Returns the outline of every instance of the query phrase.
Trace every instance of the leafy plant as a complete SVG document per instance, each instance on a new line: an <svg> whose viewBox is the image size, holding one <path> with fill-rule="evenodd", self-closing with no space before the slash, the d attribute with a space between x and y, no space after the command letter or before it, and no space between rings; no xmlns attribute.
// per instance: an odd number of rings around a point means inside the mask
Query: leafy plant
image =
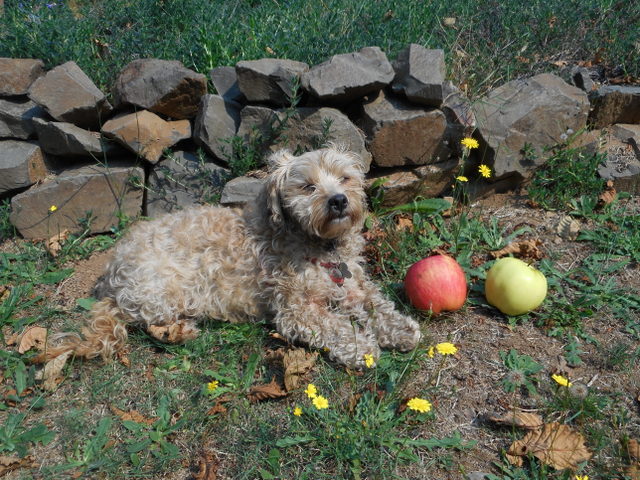
<svg viewBox="0 0 640 480"><path fill-rule="evenodd" d="M537 393L536 387L537 381L534 376L544 368L531 357L527 355L521 355L514 349L510 349L509 352L500 351L499 355L505 366L510 372L502 379L503 388L508 392L514 392L523 386L531 396Z"/></svg>
<svg viewBox="0 0 640 480"><path fill-rule="evenodd" d="M28 428L23 426L27 413L9 413L5 421L4 425L0 426L0 453L4 452L17 454L21 458L27 455L30 444L40 443L45 445L52 441L55 437L55 433L51 431L43 424L39 423L32 427Z"/></svg>

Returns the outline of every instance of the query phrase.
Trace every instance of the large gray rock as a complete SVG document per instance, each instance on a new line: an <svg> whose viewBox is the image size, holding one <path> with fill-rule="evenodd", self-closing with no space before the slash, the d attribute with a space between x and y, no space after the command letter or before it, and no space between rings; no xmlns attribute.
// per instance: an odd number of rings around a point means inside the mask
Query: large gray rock
<svg viewBox="0 0 640 480"><path fill-rule="evenodd" d="M593 108L589 117L589 121L593 128L601 128L618 123L629 124L640 123L640 86L620 86L608 85L600 88L590 96Z"/></svg>
<svg viewBox="0 0 640 480"><path fill-rule="evenodd" d="M0 142L0 195L19 189L25 188L45 178L48 172L43 154L39 146L34 143L16 140L5 140Z"/></svg>
<svg viewBox="0 0 640 480"><path fill-rule="evenodd" d="M325 62L313 67L301 77L302 87L320 100L332 103L345 103L380 90L391 82L394 77L394 71L385 54L379 47L365 47L358 52L336 55Z"/></svg>
<svg viewBox="0 0 640 480"><path fill-rule="evenodd" d="M38 136L38 141L43 151L50 154L65 157L93 157L99 160L103 160L105 156L109 157L115 155L121 156L124 152L123 148L119 147L114 143L102 137L100 133L85 130L70 123L62 122L51 122L40 119L34 119L34 123Z"/></svg>
<svg viewBox="0 0 640 480"><path fill-rule="evenodd" d="M256 106L245 106L240 113L240 124L238 128L237 134L245 143L263 151L267 149L276 135L281 123L281 117L277 111L266 107Z"/></svg>
<svg viewBox="0 0 640 480"><path fill-rule="evenodd" d="M15 99L11 100L5 99L0 99L0 138L10 138L27 139L35 135L35 131L33 121L34 118L46 116L45 112L42 108L32 101L27 99Z"/></svg>
<svg viewBox="0 0 640 480"><path fill-rule="evenodd" d="M480 145L478 154L484 163L490 166L493 172L492 181L512 176L516 179L526 179L546 160L544 148L561 142L568 130L578 131L586 126L589 104L586 93L579 89L564 82L561 78L551 74L541 74L528 79L511 81L497 88L481 99L474 106L478 126L477 135ZM534 158L525 158L523 152L525 144L530 145L535 153Z"/></svg>
<svg viewBox="0 0 640 480"><path fill-rule="evenodd" d="M201 103L198 114L195 121L193 137L196 143L204 148L209 154L222 161L226 161L232 148L232 144L228 142L236 133L240 124L240 113L242 106L235 101L227 100L223 96L209 94L202 97Z"/></svg>
<svg viewBox="0 0 640 480"><path fill-rule="evenodd" d="M310 67L305 63L291 60L264 58L259 60L247 61L241 61L236 64L236 71L239 88L249 102L265 103L277 106L285 106L290 104L295 82Z"/></svg>
<svg viewBox="0 0 640 480"><path fill-rule="evenodd" d="M254 201L264 186L265 179L243 176L242 176L233 179L226 183L223 190L220 201L220 205L235 206L241 206Z"/></svg>
<svg viewBox="0 0 640 480"><path fill-rule="evenodd" d="M440 110L413 105L404 100L388 96L381 92L375 99L364 104L358 123L364 131L367 137L367 146L373 157L373 163L378 166L388 167L431 164L444 160L449 156L444 144L447 123L444 113Z"/></svg>
<svg viewBox="0 0 640 480"><path fill-rule="evenodd" d="M341 146L359 155L365 171L368 171L371 163L371 155L365 147L365 136L349 119L349 118L338 110L331 108L298 108L292 116L287 120L287 127L282 138L269 147L273 151L286 148L292 151L309 151L324 147L330 143Z"/></svg>
<svg viewBox="0 0 640 480"><path fill-rule="evenodd" d="M429 49L417 44L410 44L407 48L400 52L393 64L395 75L392 87L394 93L402 93L413 103L436 107L440 107L445 95L443 87L446 72L444 51L440 49Z"/></svg>
<svg viewBox="0 0 640 480"><path fill-rule="evenodd" d="M101 132L108 138L113 139L128 150L154 164L161 158L164 149L172 146L181 140L191 137L191 127L188 120L166 121L149 111L144 110L138 112L117 116L105 123Z"/></svg>
<svg viewBox="0 0 640 480"><path fill-rule="evenodd" d="M138 59L128 64L121 72L116 81L113 92L116 105L132 105L171 117L175 119L184 119L191 118L196 116L202 95L206 94L207 89L205 76L188 69L180 62L156 59Z"/></svg>
<svg viewBox="0 0 640 480"><path fill-rule="evenodd" d="M32 83L44 73L44 64L41 60L33 59L0 58L0 96L4 96L23 95L27 93Z"/></svg>
<svg viewBox="0 0 640 480"><path fill-rule="evenodd" d="M53 118L59 121L68 122L84 128L98 128L112 110L111 106L104 95L74 61L70 61L52 69L33 83L29 90L29 97L35 102L44 107Z"/></svg>
<svg viewBox="0 0 640 480"><path fill-rule="evenodd" d="M183 151L178 151L156 164L149 177L148 183L145 214L150 217L154 217L198 204L210 202L219 194L225 180L230 175L229 171L191 153Z"/></svg>
<svg viewBox="0 0 640 480"><path fill-rule="evenodd" d="M239 88L237 75L235 67L227 66L221 66L211 70L209 75L217 93L227 100L236 101L242 103L246 102L246 99Z"/></svg>
<svg viewBox="0 0 640 480"><path fill-rule="evenodd" d="M134 217L141 213L143 190L138 186L144 178L144 171L141 167L123 166L114 162L107 168L97 165L87 166L66 170L62 174L13 197L11 203L10 221L25 238L49 238L66 230L75 232L84 230L84 220L88 219L91 233L107 232L112 227L117 226L122 215ZM55 212L50 211L51 206L56 206Z"/></svg>

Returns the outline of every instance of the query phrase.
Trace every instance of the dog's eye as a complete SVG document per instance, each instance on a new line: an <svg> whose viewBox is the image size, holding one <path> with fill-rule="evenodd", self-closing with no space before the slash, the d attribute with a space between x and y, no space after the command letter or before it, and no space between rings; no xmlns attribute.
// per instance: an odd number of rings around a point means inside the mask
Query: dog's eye
<svg viewBox="0 0 640 480"><path fill-rule="evenodd" d="M350 179L350 177L346 176L345 176L341 178L341 184L343 184L347 183Z"/></svg>
<svg viewBox="0 0 640 480"><path fill-rule="evenodd" d="M308 192L312 192L316 190L316 186L313 184L306 184L301 188L304 190Z"/></svg>

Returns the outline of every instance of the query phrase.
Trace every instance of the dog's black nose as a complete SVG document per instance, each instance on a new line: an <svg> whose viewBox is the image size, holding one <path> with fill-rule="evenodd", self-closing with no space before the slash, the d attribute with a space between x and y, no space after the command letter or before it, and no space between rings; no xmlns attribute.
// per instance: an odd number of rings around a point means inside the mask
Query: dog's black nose
<svg viewBox="0 0 640 480"><path fill-rule="evenodd" d="M343 194L337 194L333 196L328 200L328 205L331 212L337 214L342 214L346 208L348 204L348 198Z"/></svg>

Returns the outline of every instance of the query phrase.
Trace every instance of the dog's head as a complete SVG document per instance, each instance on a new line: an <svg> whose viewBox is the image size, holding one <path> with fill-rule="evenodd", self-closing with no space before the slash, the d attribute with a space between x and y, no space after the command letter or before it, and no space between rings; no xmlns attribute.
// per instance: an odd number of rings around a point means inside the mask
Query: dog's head
<svg viewBox="0 0 640 480"><path fill-rule="evenodd" d="M267 185L268 192L267 201L272 223L277 228L286 227L287 222L295 222L308 234L325 239L336 239L354 230L362 228L365 212L366 201L363 186L363 167L357 155L338 148L331 147L295 156L285 150L274 153L269 160L271 170Z"/></svg>

